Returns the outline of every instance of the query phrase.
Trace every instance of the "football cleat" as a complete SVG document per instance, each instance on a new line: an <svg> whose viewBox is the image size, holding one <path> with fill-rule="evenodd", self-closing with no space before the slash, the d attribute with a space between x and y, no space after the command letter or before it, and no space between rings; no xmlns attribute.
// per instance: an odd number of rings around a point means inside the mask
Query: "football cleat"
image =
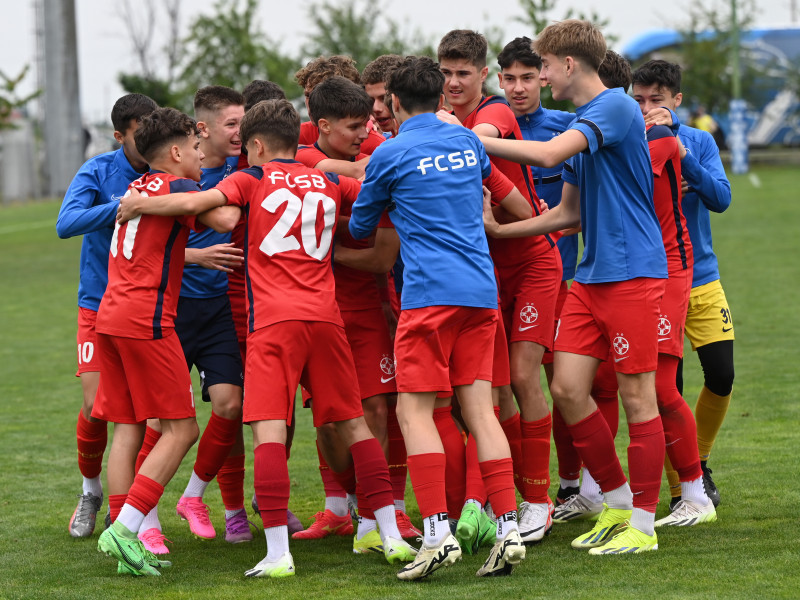
<svg viewBox="0 0 800 600"><path fill-rule="evenodd" d="M564 502L556 506L553 518L553 522L558 523L563 523L575 520L596 520L599 516L603 509L603 503L593 503L583 496L579 494L575 494Z"/></svg>
<svg viewBox="0 0 800 600"><path fill-rule="evenodd" d="M629 525L602 546L591 548L588 554L595 555L639 553L650 551L658 550L658 542L655 533L651 536Z"/></svg>
<svg viewBox="0 0 800 600"><path fill-rule="evenodd" d="M477 551L478 545L478 539L481 529L481 523L480 521L481 511L477 504L469 502L463 506L461 515L458 521L456 528L455 537L461 549L468 554L473 554Z"/></svg>
<svg viewBox="0 0 800 600"><path fill-rule="evenodd" d="M152 556L144 547L141 541L136 537L122 536L113 526L101 533L98 543L97 550L125 564L121 568L118 563L118 573L129 573L135 575L161 576L156 565L152 564L148 554Z"/></svg>
<svg viewBox="0 0 800 600"><path fill-rule="evenodd" d="M304 531L304 527L301 522L293 512L287 509L287 529L289 534L292 535L299 532Z"/></svg>
<svg viewBox="0 0 800 600"><path fill-rule="evenodd" d="M292 534L292 539L320 539L332 535L336 535L347 536L352 535L354 531L352 522L349 515L341 516L337 516L331 510L326 509L315 514L313 518L314 522L306 529Z"/></svg>
<svg viewBox="0 0 800 600"><path fill-rule="evenodd" d="M410 538L415 539L418 537L422 536L421 531L413 525L409 516L404 511L396 510L395 513L397 526L402 538Z"/></svg>
<svg viewBox="0 0 800 600"><path fill-rule="evenodd" d="M182 496L179 501L176 507L176 513L183 520L188 521L191 532L197 537L203 539L213 539L217 536L209 517L209 507L198 497L186 497Z"/></svg>
<svg viewBox="0 0 800 600"><path fill-rule="evenodd" d="M137 536L142 543L145 549L155 555L169 554L169 550L165 544L165 542L173 543L165 537L161 530L155 528L151 528L143 532L140 532Z"/></svg>
<svg viewBox="0 0 800 600"><path fill-rule="evenodd" d="M245 509L243 509L230 517L226 517L225 522L226 528L225 541L232 544L253 541L253 535L250 529L250 523L247 518Z"/></svg>
<svg viewBox="0 0 800 600"><path fill-rule="evenodd" d="M497 527L497 523L488 516L485 511L482 511L479 518L480 528L477 540L477 547L492 547L496 541Z"/></svg>
<svg viewBox="0 0 800 600"><path fill-rule="evenodd" d="M391 537L386 537L383 541L383 552L386 559L391 565L397 562L404 562L413 561L417 554L417 550L403 540L399 540Z"/></svg>
<svg viewBox="0 0 800 600"><path fill-rule="evenodd" d="M276 561L269 562L266 557L254 567L245 572L245 576L250 577L259 577L282 578L295 576L295 568L293 558L290 552L287 551Z"/></svg>
<svg viewBox="0 0 800 600"><path fill-rule="evenodd" d="M548 503L537 503L521 502L518 521L519 533L524 544L530 544L540 542L552 529L552 520L550 508L551 504L548 497Z"/></svg>
<svg viewBox="0 0 800 600"><path fill-rule="evenodd" d="M619 509L612 509L604 505L604 508L593 528L588 532L572 540L571 546L576 549L587 549L602 546L612 537L620 532L627 527L627 522L630 518L632 514L632 510Z"/></svg>
<svg viewBox="0 0 800 600"><path fill-rule="evenodd" d="M76 538L83 537L90 537L94 530L96 522L96 516L102 504L102 496L98 497L88 492L84 494L78 495L79 501L69 523L69 532L71 536Z"/></svg>
<svg viewBox="0 0 800 600"><path fill-rule="evenodd" d="M437 546L429 547L423 545L417 554L414 561L408 564L396 574L399 580L409 581L423 579L438 569L452 564L461 559L462 554L460 546L453 535L447 535Z"/></svg>
<svg viewBox="0 0 800 600"><path fill-rule="evenodd" d="M579 494L580 491L580 487L562 487L560 486L558 490L554 504L557 507L565 503L575 495Z"/></svg>
<svg viewBox="0 0 800 600"><path fill-rule="evenodd" d="M674 496L676 497L671 497L669 504L669 508L670 512L674 511L677 506L682 500L682 496Z"/></svg>
<svg viewBox="0 0 800 600"><path fill-rule="evenodd" d="M703 483L706 494L713 504L714 508L718 507L720 500L720 494L711 476L712 470L707 467L707 461L701 461L701 467L703 474Z"/></svg>
<svg viewBox="0 0 800 600"><path fill-rule="evenodd" d="M676 506L669 515L655 522L655 527L666 526L691 526L703 523L717 521L717 515L713 504L710 500L705 506L688 500L682 500Z"/></svg>
<svg viewBox="0 0 800 600"><path fill-rule="evenodd" d="M480 577L502 576L511 574L512 568L526 558L526 550L521 537L517 530L512 530L507 534L503 540L496 542L483 566L475 574Z"/></svg>
<svg viewBox="0 0 800 600"><path fill-rule="evenodd" d="M358 554L367 554L372 552L379 553L385 553L384 548L379 534L377 530L372 530L359 539L356 535L354 538L353 545L353 553Z"/></svg>

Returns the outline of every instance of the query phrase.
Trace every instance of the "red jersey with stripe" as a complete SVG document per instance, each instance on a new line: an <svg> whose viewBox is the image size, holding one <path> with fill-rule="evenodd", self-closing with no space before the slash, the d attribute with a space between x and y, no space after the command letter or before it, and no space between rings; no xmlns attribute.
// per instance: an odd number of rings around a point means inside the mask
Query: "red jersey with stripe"
<svg viewBox="0 0 800 600"><path fill-rule="evenodd" d="M184 265L185 250L190 228L197 230L203 229L194 216L167 217L143 214L121 225L117 224L112 237L108 267L109 282L99 308L96 327L97 332L122 337L140 339L160 339L170 334L173 330ZM145 195L153 196L179 192L198 192L200 187L197 182L158 171L150 171L129 185L129 189L135 188Z"/></svg>
<svg viewBox="0 0 800 600"><path fill-rule="evenodd" d="M301 122L299 141L300 146L310 146L316 143L319 137L319 131L316 125L312 121ZM370 126L367 139L361 145L361 152L366 155L371 155L378 146L387 139L380 133L371 128Z"/></svg>
<svg viewBox="0 0 800 600"><path fill-rule="evenodd" d="M471 129L480 124L485 123L496 127L502 139L523 139L517 120L506 101L498 96L491 96L482 99L478 107L465 118L461 125ZM510 239L501 239L489 238L489 245L492 257L496 265L501 268L505 265L518 265L542 253L546 252L556 244L553 237L549 235ZM489 154L492 164L505 175L531 204L535 216L540 214L538 197L535 191L529 167Z"/></svg>
<svg viewBox="0 0 800 600"><path fill-rule="evenodd" d="M248 333L278 322L292 320L329 322L343 326L335 296L335 286L331 264L331 251L334 232L343 200L352 203L357 196L360 186L356 180L309 168L294 160L276 159L263 165L235 172L215 187L226 196L229 204L240 206L247 212L247 225L245 254L246 270L246 291L248 302Z"/></svg>
<svg viewBox="0 0 800 600"><path fill-rule="evenodd" d="M671 129L665 126L651 126L647 131L647 137L654 177L654 203L656 214L660 223L668 265L668 272L673 273L693 268L693 251L682 207L681 188L681 163L678 143Z"/></svg>

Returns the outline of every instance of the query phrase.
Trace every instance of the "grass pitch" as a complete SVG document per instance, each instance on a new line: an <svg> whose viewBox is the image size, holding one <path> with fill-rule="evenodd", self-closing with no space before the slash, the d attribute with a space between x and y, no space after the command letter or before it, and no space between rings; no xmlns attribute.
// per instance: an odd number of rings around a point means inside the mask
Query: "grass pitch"
<svg viewBox="0 0 800 600"><path fill-rule="evenodd" d="M55 201L0 208L0 457L0 598L213 598L217 600L257 597L306 598L652 598L798 598L800 546L794 534L800 503L797 462L800 418L796 312L800 295L797 226L800 215L798 170L760 168L750 176L733 177L734 201L727 213L713 217L715 247L721 263L722 279L736 325L736 380L731 407L709 463L722 495L718 523L691 528L659 530L660 550L645 555L593 557L570 549L568 541L588 528L584 523L559 524L542 544L529 549L528 559L508 578L486 581L473 576L484 556L471 557L421 583L400 583L381 556L354 556L348 537L291 543L299 575L285 581L249 580L242 575L265 555L264 539L260 531L253 543L237 545L194 539L173 510L190 473L194 451L188 456L161 502L161 519L171 544L174 566L158 579L117 576L113 562L95 551L97 538L74 540L66 530L81 485L75 454L75 427L81 392L75 373L76 296L80 239L58 240L53 227L59 206ZM291 508L306 522L322 505L322 491L317 469L310 415L300 409L290 468L292 488ZM685 363L685 397L693 407L703 380L696 356L688 350ZM219 535L224 529L222 506L215 483L206 494ZM617 443L624 463L627 435L623 425ZM666 513L668 493L663 485L658 517ZM209 417L209 406L197 407L201 424ZM409 514L419 522L409 485ZM252 492L252 472L247 470L246 497ZM551 473L557 482L553 452ZM253 462L248 442L248 470Z"/></svg>

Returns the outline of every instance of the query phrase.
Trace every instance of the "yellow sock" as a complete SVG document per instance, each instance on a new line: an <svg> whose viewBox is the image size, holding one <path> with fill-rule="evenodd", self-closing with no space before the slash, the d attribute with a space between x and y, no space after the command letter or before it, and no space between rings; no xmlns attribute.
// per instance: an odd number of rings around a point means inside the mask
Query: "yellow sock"
<svg viewBox="0 0 800 600"><path fill-rule="evenodd" d="M670 494L672 498L680 497L682 493L678 472L674 470L668 457L665 452L664 466L669 486Z"/></svg>
<svg viewBox="0 0 800 600"><path fill-rule="evenodd" d="M704 386L699 395L695 410L695 417L697 426L698 448L701 461L707 461L720 428L725 418L730 403L731 395L723 396L718 396Z"/></svg>

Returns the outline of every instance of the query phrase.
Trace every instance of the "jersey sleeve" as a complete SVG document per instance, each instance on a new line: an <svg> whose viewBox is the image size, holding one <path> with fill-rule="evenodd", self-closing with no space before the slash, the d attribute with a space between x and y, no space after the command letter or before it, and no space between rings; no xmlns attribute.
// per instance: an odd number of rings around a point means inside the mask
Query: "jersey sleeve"
<svg viewBox="0 0 800 600"><path fill-rule="evenodd" d="M361 186L361 182L348 176L338 175L337 177L338 181L337 185L338 185L343 201L350 203L354 203L358 196ZM326 173L326 176L334 174Z"/></svg>
<svg viewBox="0 0 800 600"><path fill-rule="evenodd" d="M249 202L251 194L249 193L253 184L261 179L263 172L261 167L247 167L249 168L234 173L217 184L216 189L222 192L226 197L228 204L243 207Z"/></svg>
<svg viewBox="0 0 800 600"><path fill-rule="evenodd" d="M324 153L311 144L310 146L300 146L297 151L296 158L297 161L310 168L314 168L322 161L328 158Z"/></svg>
<svg viewBox="0 0 800 600"><path fill-rule="evenodd" d="M673 133L667 126L652 126L647 131L647 137L652 169L655 176L659 178L662 174L666 164L678 154L678 145Z"/></svg>
<svg viewBox="0 0 800 600"><path fill-rule="evenodd" d="M570 128L580 131L587 139L589 153L593 154L604 147L616 145L624 139L630 129L632 122L637 116L634 111L638 112L638 117L642 122L642 128L644 132L644 124L638 106L632 100L628 102L628 96L614 90L608 90L603 97L586 109L572 124Z"/></svg>
<svg viewBox="0 0 800 600"><path fill-rule="evenodd" d="M484 178L483 183L490 191L492 196L491 201L493 205L499 205L500 201L509 195L514 188L514 184L498 169L492 165L490 173L488 177Z"/></svg>
<svg viewBox="0 0 800 600"><path fill-rule="evenodd" d="M92 167L91 163L86 163L77 173L70 184L63 200L56 222L56 230L59 237L63 239L92 232L108 227L114 227L118 202L95 203L101 191L101 183L98 179L98 174Z"/></svg>
<svg viewBox="0 0 800 600"><path fill-rule="evenodd" d="M514 115L508 105L502 102L496 102L480 109L476 116L474 125L485 123L492 125L498 129L500 138L504 138L509 134L514 132L518 124Z"/></svg>
<svg viewBox="0 0 800 600"><path fill-rule="evenodd" d="M562 177L562 181L574 185L579 186L578 179L574 164L574 157L573 157L566 160L563 164Z"/></svg>
<svg viewBox="0 0 800 600"><path fill-rule="evenodd" d="M681 162L682 175L704 204L709 210L719 213L724 212L730 205L732 198L730 184L725 173L717 147L711 135L707 132L700 132L700 137L695 140L697 144L693 146L694 152L688 150Z"/></svg>
<svg viewBox="0 0 800 600"><path fill-rule="evenodd" d="M367 139L362 143L361 148L361 152L365 154L370 155L374 152L376 148L380 146L386 139L383 135L374 130L370 130Z"/></svg>

